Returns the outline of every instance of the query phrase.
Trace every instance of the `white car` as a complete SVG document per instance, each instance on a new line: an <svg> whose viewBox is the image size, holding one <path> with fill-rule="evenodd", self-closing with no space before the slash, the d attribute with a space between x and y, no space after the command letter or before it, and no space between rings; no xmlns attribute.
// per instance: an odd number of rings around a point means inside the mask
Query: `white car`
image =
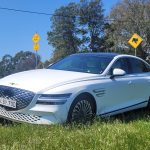
<svg viewBox="0 0 150 150"><path fill-rule="evenodd" d="M31 123L36 124L51 124L56 123L86 121L93 118L95 115L108 116L148 106L150 95L150 65L138 57L127 55L122 55L110 53L80 53L78 54L71 55L53 64L46 69L41 69L17 73L6 77L0 80L0 117L14 121Z"/></svg>

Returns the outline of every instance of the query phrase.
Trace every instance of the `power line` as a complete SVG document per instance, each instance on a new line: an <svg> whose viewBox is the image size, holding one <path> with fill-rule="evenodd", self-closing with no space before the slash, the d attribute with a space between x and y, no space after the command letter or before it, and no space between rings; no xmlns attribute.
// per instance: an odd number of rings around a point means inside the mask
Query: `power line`
<svg viewBox="0 0 150 150"><path fill-rule="evenodd" d="M25 10L15 9L12 8L0 7L1 10L5 10L12 11L25 13L29 13L41 15L48 15L49 16L54 14L50 14L42 12L38 12Z"/></svg>
<svg viewBox="0 0 150 150"><path fill-rule="evenodd" d="M1 10L4 10L18 12L27 13L40 15L53 16L58 16L59 18L59 16L71 18L75 18L75 16L63 15L59 15L53 14L42 12L30 11L26 10L16 9L12 8L0 7Z"/></svg>
<svg viewBox="0 0 150 150"><path fill-rule="evenodd" d="M27 13L40 15L51 16L61 17L74 18L80 18L80 16L76 16L64 15L60 15L48 13L42 12L33 11L25 10L17 9L4 7L0 7L1 10L11 11L18 12ZM114 21L123 22L132 22L128 20L122 20L110 19L106 18L108 19L104 19L104 21L109 22L116 22ZM147 23L150 22L149 20L147 21L143 21Z"/></svg>
<svg viewBox="0 0 150 150"><path fill-rule="evenodd" d="M4 7L0 7L1 10L11 11L18 12L27 13L40 15L53 16L63 17L74 18L80 18L80 16L76 16L64 15L59 15L42 12L32 11L17 9ZM105 19L105 21L116 21L113 19Z"/></svg>

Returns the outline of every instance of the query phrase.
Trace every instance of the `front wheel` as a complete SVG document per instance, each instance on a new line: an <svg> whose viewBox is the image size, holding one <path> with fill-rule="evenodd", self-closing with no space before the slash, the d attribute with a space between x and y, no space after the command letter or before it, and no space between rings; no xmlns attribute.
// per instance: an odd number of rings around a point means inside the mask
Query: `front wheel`
<svg viewBox="0 0 150 150"><path fill-rule="evenodd" d="M87 95L81 94L83 95L78 96L74 101L71 106L68 114L68 122L85 123L92 120L95 116L95 106L92 98Z"/></svg>

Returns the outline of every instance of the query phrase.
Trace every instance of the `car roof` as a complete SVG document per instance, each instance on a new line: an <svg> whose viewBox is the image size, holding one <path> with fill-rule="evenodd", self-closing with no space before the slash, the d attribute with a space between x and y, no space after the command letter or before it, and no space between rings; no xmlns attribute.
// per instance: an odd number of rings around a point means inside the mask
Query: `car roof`
<svg viewBox="0 0 150 150"><path fill-rule="evenodd" d="M77 53L72 55L86 56L91 56L104 57L111 57L112 58L120 54L114 53L108 53L96 52L98 53L94 52L96 53L92 52L94 53Z"/></svg>

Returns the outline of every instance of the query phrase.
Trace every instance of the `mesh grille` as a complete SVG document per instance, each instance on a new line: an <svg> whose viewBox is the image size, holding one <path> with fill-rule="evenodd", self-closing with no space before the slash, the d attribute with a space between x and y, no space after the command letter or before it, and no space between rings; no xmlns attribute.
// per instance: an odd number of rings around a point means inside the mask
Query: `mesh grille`
<svg viewBox="0 0 150 150"><path fill-rule="evenodd" d="M22 109L26 107L30 104L32 100L35 95L33 92L25 90L12 87L4 86L1 85L0 88L0 97L3 98L11 100L16 101L16 108L12 108L5 106L3 106L6 110L11 111L18 110ZM1 104L0 106L2 106Z"/></svg>
<svg viewBox="0 0 150 150"><path fill-rule="evenodd" d="M4 119L5 118L15 121L13 120L20 122L35 123L40 120L40 117L38 116L31 115L20 113L16 113L5 111L1 106L0 109L0 117L1 115Z"/></svg>

